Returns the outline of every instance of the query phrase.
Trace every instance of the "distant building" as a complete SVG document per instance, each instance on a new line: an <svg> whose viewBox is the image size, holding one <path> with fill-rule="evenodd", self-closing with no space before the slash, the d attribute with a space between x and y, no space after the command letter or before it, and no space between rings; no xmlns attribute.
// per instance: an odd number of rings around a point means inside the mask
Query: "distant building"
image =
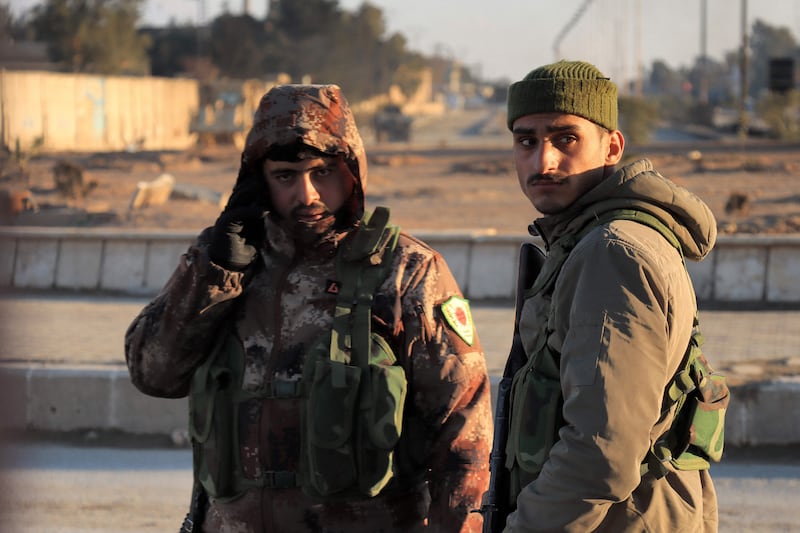
<svg viewBox="0 0 800 533"><path fill-rule="evenodd" d="M62 71L60 64L50 61L48 55L46 43L31 41L10 41L0 41L0 69L13 70Z"/></svg>

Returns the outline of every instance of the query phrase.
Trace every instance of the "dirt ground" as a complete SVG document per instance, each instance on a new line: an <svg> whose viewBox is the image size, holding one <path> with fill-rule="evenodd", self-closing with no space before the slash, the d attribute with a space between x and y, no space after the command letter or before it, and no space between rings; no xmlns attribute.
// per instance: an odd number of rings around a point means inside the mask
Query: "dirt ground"
<svg viewBox="0 0 800 533"><path fill-rule="evenodd" d="M231 146L177 153L137 153L42 156L29 161L30 180L27 185L39 210L18 215L10 224L17 225L104 227L197 231L213 223L237 175L239 155ZM498 233L521 234L538 214L521 194L510 158L510 146L475 154L475 150L433 147L423 150L381 149L369 150L370 155L367 200L369 206L386 205L391 208L393 221L409 231L437 230L460 231L493 229ZM660 172L704 199L715 213L721 234L748 233L775 234L800 233L800 150L760 148L743 151L705 151L699 161L684 151L651 153L628 152L628 158L648 156ZM165 204L130 208L139 182L151 182L166 173L175 178L176 188ZM82 184L71 193L59 192L55 184L54 167L65 160L82 170ZM2 188L20 188L23 184L7 177L0 184Z"/></svg>

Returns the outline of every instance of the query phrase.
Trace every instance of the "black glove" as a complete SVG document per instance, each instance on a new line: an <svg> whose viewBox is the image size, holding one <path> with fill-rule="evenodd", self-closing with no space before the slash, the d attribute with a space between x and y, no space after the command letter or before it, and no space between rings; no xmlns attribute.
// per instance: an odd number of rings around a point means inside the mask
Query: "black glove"
<svg viewBox="0 0 800 533"><path fill-rule="evenodd" d="M264 220L266 213L262 206L246 206L227 209L220 215L212 229L208 251L210 259L221 267L233 270L243 270L256 259L259 247L265 238L265 231Z"/></svg>

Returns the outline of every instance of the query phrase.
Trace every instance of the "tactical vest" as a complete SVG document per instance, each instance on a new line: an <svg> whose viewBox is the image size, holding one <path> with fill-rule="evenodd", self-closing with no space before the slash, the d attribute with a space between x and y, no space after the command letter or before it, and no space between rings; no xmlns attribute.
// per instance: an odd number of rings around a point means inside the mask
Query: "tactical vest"
<svg viewBox="0 0 800 533"><path fill-rule="evenodd" d="M547 344L552 293L561 268L578 241L596 227L615 220L632 220L655 229L679 251L685 264L681 246L674 234L657 218L646 212L634 210L614 210L594 220L579 232L563 237L551 245L548 258L534 284L525 294L526 300L534 296L542 297L548 304L547 319L542 316L537 337L537 345L533 347L525 365L515 374L512 382L509 433L506 449L506 467L510 472L509 504L514 507L518 495L524 486L537 478L558 436L559 429L565 424L562 417L563 400L559 371L560 355ZM710 468L710 461L719 461L722 457L724 437L724 417L729 399L729 391L724 377L715 373L700 350L703 340L695 314L692 334L679 369L666 388L662 402L661 420L673 414L673 421L668 429L651 447L641 467L641 474L650 473L658 479L667 473L667 463L680 470L697 470Z"/></svg>
<svg viewBox="0 0 800 533"><path fill-rule="evenodd" d="M305 355L302 381L272 381L269 390L253 392L243 390L244 350L240 339L233 332L222 335L208 358L193 374L189 399L190 415L189 427L193 445L194 473L209 496L220 499L232 499L253 488L289 488L298 486L309 495L323 497L369 497L377 495L392 479L394 472L394 449L400 437L407 386L405 373L386 341L371 331L371 308L376 290L389 274L400 229L388 223L389 209L378 207L372 215L366 214L358 231L339 246L336 258L337 277L340 281L331 331L313 344ZM239 458L239 406L252 399L287 398L302 397L300 472L266 471L257 479L245 477Z"/></svg>

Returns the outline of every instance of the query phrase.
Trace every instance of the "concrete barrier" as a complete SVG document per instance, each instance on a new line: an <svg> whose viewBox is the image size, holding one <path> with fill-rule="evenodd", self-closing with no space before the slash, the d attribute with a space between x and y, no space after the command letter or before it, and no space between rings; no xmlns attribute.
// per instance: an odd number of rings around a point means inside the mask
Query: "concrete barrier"
<svg viewBox="0 0 800 533"><path fill-rule="evenodd" d="M89 430L118 431L134 434L168 434L186 429L188 421L188 404L186 399L162 399L146 396L133 387L127 369L123 366L112 367L25 365L1 365L0 370L0 388L5 405L0 422L0 432L51 431L55 432Z"/></svg>
<svg viewBox="0 0 800 533"><path fill-rule="evenodd" d="M126 367L119 365L108 367L79 367L15 365L0 365L0 389L5 407L0 422L0 434L29 431L117 431L134 434L151 435L184 435L187 429L188 417L188 399L162 399L145 396L132 386ZM753 382L731 388L731 407L726 414L725 443L732 446L791 445L800 443L800 380L794 377L771 381ZM496 400L499 377L492 376L492 401ZM18 406L15 411L8 406Z"/></svg>
<svg viewBox="0 0 800 533"><path fill-rule="evenodd" d="M196 237L195 232L157 232L107 228L64 228L0 226L0 287L26 289L53 289L83 291L107 291L131 294L153 294L164 284L177 264L178 258ZM800 234L768 236L720 236L710 256L700 263L688 262L688 268L700 302L732 302L774 305L800 304ZM467 297L473 299L510 298L514 295L519 247L525 241L539 242L527 235L498 235L488 229L458 232L418 231L414 233L442 253Z"/></svg>

